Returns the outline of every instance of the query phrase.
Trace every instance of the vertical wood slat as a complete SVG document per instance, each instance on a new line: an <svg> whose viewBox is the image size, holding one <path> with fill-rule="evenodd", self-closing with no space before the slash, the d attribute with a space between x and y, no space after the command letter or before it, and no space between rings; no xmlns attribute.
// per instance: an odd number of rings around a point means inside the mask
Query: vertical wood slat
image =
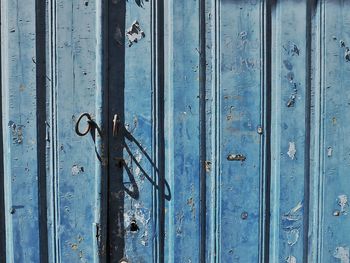
<svg viewBox="0 0 350 263"><path fill-rule="evenodd" d="M349 64L346 56L350 41L349 32L350 17L347 11L350 7L348 1L318 1L317 12L315 27L316 32L314 57L316 62L313 66L314 74L314 96L313 105L315 109L312 116L312 128L315 138L312 142L313 149L312 170L312 178L314 182L312 189L312 204L310 216L312 222L311 235L312 245L309 251L310 262L349 262L349 255L350 239L348 233L350 226L348 219L349 206L348 201L350 180L348 176L349 170L349 155L350 149L348 137L349 132L348 117L350 93L348 88L349 78Z"/></svg>
<svg viewBox="0 0 350 263"><path fill-rule="evenodd" d="M5 213L0 214L0 261L2 262L6 262L6 241L5 220ZM3 158L0 158L0 179L1 177L0 184L0 207L1 211L5 211L4 194L4 162ZM1 83L0 93L1 99L3 94L2 87L2 58L1 54L2 52L2 48L0 48L0 59L1 63L0 70L0 79ZM2 139L3 137L3 120L1 120L0 123L0 133ZM3 155L4 150L3 145L3 141L1 138L0 143L0 151ZM1 118L3 116L2 101L1 102L0 110L0 114ZM2 6L0 3L0 19L1 23L3 23L1 19L2 15ZM0 30L0 39L2 39L2 30Z"/></svg>
<svg viewBox="0 0 350 263"><path fill-rule="evenodd" d="M40 219L39 206L42 205L39 194L40 168L36 162L45 141L37 141L42 138L36 128L40 126L37 117L39 104L37 96L37 90L40 79L37 79L39 69L36 65L37 56L36 49L37 40L36 15L35 1L27 1L24 5L18 1L1 1L1 46L2 108L4 155L5 208L4 210L6 226L6 262L39 262L41 254L45 252L45 247L40 247Z"/></svg>
<svg viewBox="0 0 350 263"><path fill-rule="evenodd" d="M107 254L108 248L107 250L108 211L108 155L109 151L107 145L109 145L109 138L106 136L97 136L95 138L96 148L96 152L100 155L102 160L98 162L95 162L95 193L96 197L95 202L95 218L93 226L93 235L95 239L93 250L94 252L94 262L106 262L109 257ZM96 59L95 63L96 69L96 92L95 97L96 119L96 123L98 127L102 127L102 130L109 129L108 116L108 111L107 107L108 103L108 34L108 0L101 0L96 2L96 8L95 12L96 16L95 26L96 34Z"/></svg>
<svg viewBox="0 0 350 263"><path fill-rule="evenodd" d="M205 38L200 32L200 11L201 1L177 1L167 4L166 17L166 53L165 57L166 71L165 110L165 142L166 178L171 190L171 200L166 203L166 225L165 262L200 262L203 255L201 236L204 218L203 205L200 201L201 193L203 189L203 180L201 172L204 168L201 158L201 141L205 136L201 127L203 119L201 110L205 101L201 89L202 76L204 68L201 64L201 51L200 42Z"/></svg>
<svg viewBox="0 0 350 263"><path fill-rule="evenodd" d="M309 57L311 53L309 43L311 34L310 29L309 2L295 1L276 1L272 18L272 69L271 74L272 78L271 141L271 208L270 261L275 262L285 261L290 262L300 262L306 260L306 253L308 246L308 216L309 194L309 127L310 119L309 115L310 107L310 82Z"/></svg>
<svg viewBox="0 0 350 263"><path fill-rule="evenodd" d="M220 252L217 256L217 262L258 262L261 258L263 243L263 236L262 232L264 221L264 216L261 212L263 205L264 188L262 179L265 175L263 168L264 159L264 152L262 132L265 128L263 119L264 105L264 49L262 33L264 29L264 22L262 14L264 10L264 1L250 2L239 1L235 2L227 1L219 1L220 6L217 21L218 25L216 29L220 32L215 44L219 46L216 75L219 79L213 93L218 97L213 102L218 115L212 129L216 129L216 135L214 139L219 157L216 170L218 181L215 186L220 189L217 196L217 206L211 207L212 211L219 209L217 216L217 225L219 236L217 243L217 248ZM228 155L242 155L246 158L241 161L229 160ZM213 159L217 158L214 154Z"/></svg>
<svg viewBox="0 0 350 263"><path fill-rule="evenodd" d="M100 176L106 164L102 139L106 136L101 117L103 107L101 99L101 76L97 77L95 71L100 69L96 61L96 52L98 52L96 30L97 26L95 1L83 1L67 3L63 1L53 0L47 2L48 10L48 42L47 75L50 80L47 93L49 98L47 120L47 134L49 159L47 183L48 195L48 214L49 258L50 262L98 262L104 251L98 245L101 233L99 213L101 208L99 187L95 182L101 182ZM90 133L83 137L78 136L75 131L75 126L80 114L88 112L101 130L101 134L93 127ZM84 129L87 124L83 119L79 129ZM101 60L99 52L97 57Z"/></svg>

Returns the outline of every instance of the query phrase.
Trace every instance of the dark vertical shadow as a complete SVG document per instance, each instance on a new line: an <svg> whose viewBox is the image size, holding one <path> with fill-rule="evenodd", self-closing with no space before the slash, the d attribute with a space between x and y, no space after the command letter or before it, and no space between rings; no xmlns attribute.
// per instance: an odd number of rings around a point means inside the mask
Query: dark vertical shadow
<svg viewBox="0 0 350 263"><path fill-rule="evenodd" d="M118 133L113 136L112 121L116 113L122 127L125 119L124 112L125 60L125 35L126 29L125 25L126 11L126 1L109 1L108 8L108 23L109 27L108 38L108 104L108 122L109 152L108 204L107 235L107 253L108 257L107 262L117 262L124 257L125 246L124 205L125 190L123 180L123 173L124 165L122 160L123 154L124 137L122 133Z"/></svg>
<svg viewBox="0 0 350 263"><path fill-rule="evenodd" d="M308 262L309 240L309 223L310 191L310 148L311 114L311 106L312 74L312 33L312 18L316 9L316 0L307 1L306 26L306 48L307 52L306 57L306 77L305 84L306 82L305 105L305 137L304 170L305 168L304 175L304 221L303 223L304 227L304 231L303 235L304 239L303 256L303 262Z"/></svg>
<svg viewBox="0 0 350 263"><path fill-rule="evenodd" d="M207 200L206 193L206 172L205 168L206 152L206 98L205 100L206 94L206 13L205 0L200 0L199 5L199 47L200 53L199 70L199 90L200 98L199 102L200 116L200 121L199 125L200 133L200 144L199 148L200 156L200 219L200 241L199 256L200 262L206 262L206 239L207 241L206 232L206 211L207 213L206 204Z"/></svg>
<svg viewBox="0 0 350 263"><path fill-rule="evenodd" d="M2 154L1 158L0 159L0 178L1 176L0 185L0 209L1 211L5 211L4 197L4 167L3 158L4 154L3 143L2 137L3 139L3 126L2 119L1 117L0 124L0 133L1 137L0 144L0 150ZM0 213L0 262L6 262L6 250L5 246L6 242L5 225L5 213ZM1 87L0 92L0 98L2 98L2 77L1 75L2 69L0 65L0 83ZM0 99L0 116L2 116L2 102ZM0 24L1 22L1 4L0 6ZM0 62L1 60L1 47L0 49ZM1 38L1 30L0 32L0 40Z"/></svg>
<svg viewBox="0 0 350 263"><path fill-rule="evenodd" d="M39 218L39 229L40 251L40 262L43 263L48 262L48 241L47 218L47 203L46 174L46 98L46 21L46 1L42 0L36 0L36 55L34 63L36 64L36 94L37 110L36 114L37 118L37 158L38 180L38 196Z"/></svg>
<svg viewBox="0 0 350 263"><path fill-rule="evenodd" d="M159 262L164 262L165 216L165 200L171 200L171 193L169 185L165 179L164 105L164 2L159 0L152 3L153 20L153 55L152 59L153 69L153 99L154 111L153 115L154 125L153 130L157 131L154 135L155 146L154 155L150 156L135 137L125 129L125 49L126 41L125 37L126 27L125 23L126 15L126 1L110 1L108 9L108 102L108 124L109 150L108 201L107 246L108 257L107 262L118 262L125 257L125 233L132 225L124 226L124 202L126 194L137 200L139 196L139 190L132 172L125 163L123 154L128 154L137 167L141 170L146 179L152 184L156 192L154 201L157 205L156 220L158 230L156 240L156 257ZM154 177L146 172L132 153L128 145L133 145L139 149L152 167ZM128 176L132 190L125 186L123 175ZM114 117L119 121L114 134L113 129L113 121ZM141 3L136 1L137 5Z"/></svg>
<svg viewBox="0 0 350 263"><path fill-rule="evenodd" d="M165 142L164 133L165 135L164 121L164 90L165 86L164 69L165 62L164 61L164 0L158 0L153 2L152 9L153 15L153 38L154 42L153 49L153 69L154 67L153 76L153 83L154 87L153 90L154 94L153 98L154 100L153 105L155 105L154 118L154 131L156 131L155 138L157 150L155 149L156 156L154 156L156 165L155 175L158 179L158 194L154 196L158 197L155 201L158 206L157 215L159 236L158 234L157 251L158 255L156 255L159 263L164 263L165 235L165 201L164 197L165 193Z"/></svg>
<svg viewBox="0 0 350 263"><path fill-rule="evenodd" d="M265 72L264 77L265 78L264 82L265 90L264 94L265 100L265 130L264 141L266 150L265 155L264 180L264 191L265 209L263 212L265 217L264 226L265 230L263 234L264 250L262 253L262 257L261 262L269 263L270 239L270 212L271 206L270 202L271 180L271 114L272 105L271 98L272 91L271 90L272 77L271 60L272 52L271 48L272 28L272 10L276 5L275 0L266 0L265 5L265 13L266 15L265 19L264 36L265 40L264 47L265 60L264 65Z"/></svg>

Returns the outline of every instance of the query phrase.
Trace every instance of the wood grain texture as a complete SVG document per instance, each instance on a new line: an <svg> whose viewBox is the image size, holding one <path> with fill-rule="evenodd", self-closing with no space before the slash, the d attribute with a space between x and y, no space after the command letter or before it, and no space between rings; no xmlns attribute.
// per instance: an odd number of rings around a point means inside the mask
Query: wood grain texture
<svg viewBox="0 0 350 263"><path fill-rule="evenodd" d="M3 153L4 163L5 207L4 211L6 227L6 262L40 262L40 253L45 253L45 248L40 246L39 186L38 168L37 159L40 144L45 142L38 142L37 119L37 110L38 104L36 99L37 75L35 62L37 57L36 50L36 18L35 1L29 1L24 5L16 1L1 1L1 43L2 111L4 155Z"/></svg>
<svg viewBox="0 0 350 263"><path fill-rule="evenodd" d="M310 87L309 80L308 58L310 54L309 39L310 33L308 25L310 19L308 15L308 2L296 1L276 1L275 11L272 15L272 87L271 158L271 225L270 260L277 262L287 260L300 262L305 260L305 249L307 249L308 217L308 190L309 164L308 160L309 150L309 116L310 106L309 101Z"/></svg>

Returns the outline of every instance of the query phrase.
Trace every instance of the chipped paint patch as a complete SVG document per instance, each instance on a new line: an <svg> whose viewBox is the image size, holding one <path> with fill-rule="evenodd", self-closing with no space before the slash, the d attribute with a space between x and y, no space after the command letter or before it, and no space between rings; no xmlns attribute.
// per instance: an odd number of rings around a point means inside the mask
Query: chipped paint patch
<svg viewBox="0 0 350 263"><path fill-rule="evenodd" d="M284 45L283 44L283 49L285 50L288 55L293 56L297 55L298 57L300 54L300 50L296 44L294 42L290 41L289 42Z"/></svg>
<svg viewBox="0 0 350 263"><path fill-rule="evenodd" d="M75 251L76 250L78 249L78 245L74 243L72 244L71 245L71 249Z"/></svg>
<svg viewBox="0 0 350 263"><path fill-rule="evenodd" d="M338 204L340 207L340 213L344 215L348 214L347 213L347 207L349 206L348 201L348 199L346 195L339 195L337 201L338 199Z"/></svg>
<svg viewBox="0 0 350 263"><path fill-rule="evenodd" d="M297 212L303 207L302 202L299 202L291 211L291 213L296 213Z"/></svg>
<svg viewBox="0 0 350 263"><path fill-rule="evenodd" d="M294 107L296 98L296 94L294 93L292 95L291 93L290 99L289 97L289 101L288 99L286 106L287 104L287 107Z"/></svg>
<svg viewBox="0 0 350 263"><path fill-rule="evenodd" d="M144 6L144 2L149 2L149 0L135 0L135 2L139 7L143 7Z"/></svg>
<svg viewBox="0 0 350 263"><path fill-rule="evenodd" d="M213 164L209 161L205 161L205 168L206 172L210 172L211 170L211 164Z"/></svg>
<svg viewBox="0 0 350 263"><path fill-rule="evenodd" d="M289 222L294 222L300 220L301 216L301 210L303 206L301 202L299 202L296 206L286 213L284 214L282 219L283 219ZM287 229L292 229L289 225L285 225L283 226Z"/></svg>
<svg viewBox="0 0 350 263"><path fill-rule="evenodd" d="M288 256L286 259L286 262L289 263L296 263L297 262L296 257L292 256Z"/></svg>
<svg viewBox="0 0 350 263"><path fill-rule="evenodd" d="M295 142L289 142L289 149L287 153L289 157L293 160L295 159L296 151L296 147Z"/></svg>
<svg viewBox="0 0 350 263"><path fill-rule="evenodd" d="M299 238L299 229L293 229L287 233L287 235L288 245L292 246L296 244Z"/></svg>
<svg viewBox="0 0 350 263"><path fill-rule="evenodd" d="M150 212L146 207L145 209L141 202L136 202L132 208L124 213L124 224L126 227L129 233L139 239L140 244L144 246L147 246L149 242L149 236L148 225L150 221ZM120 237L122 237L124 233L120 233Z"/></svg>
<svg viewBox="0 0 350 263"><path fill-rule="evenodd" d="M241 39L242 40L246 40L248 35L246 31L243 31L239 33L239 35Z"/></svg>
<svg viewBox="0 0 350 263"><path fill-rule="evenodd" d="M182 211L176 214L176 236L182 236L182 232L184 231L182 231L184 216L184 212Z"/></svg>
<svg viewBox="0 0 350 263"><path fill-rule="evenodd" d="M333 152L333 148L332 147L328 147L327 150L327 156L330 157L332 156Z"/></svg>
<svg viewBox="0 0 350 263"><path fill-rule="evenodd" d="M347 63L348 62L350 61L350 51L349 47L346 47L345 54L344 52L344 57Z"/></svg>
<svg viewBox="0 0 350 263"><path fill-rule="evenodd" d="M138 21L134 21L130 28L127 31L126 35L128 39L129 43L129 47L130 47L135 43L136 43L140 40L145 37L145 33L142 30Z"/></svg>
<svg viewBox="0 0 350 263"><path fill-rule="evenodd" d="M12 134L12 140L17 144L21 144L23 141L23 126L20 125L16 125L13 121L9 121L8 126L11 130Z"/></svg>
<svg viewBox="0 0 350 263"><path fill-rule="evenodd" d="M335 252L334 250L333 256L338 259L340 259L340 262L343 263L349 263L349 248L347 247L338 246L340 247L336 247Z"/></svg>
<svg viewBox="0 0 350 263"><path fill-rule="evenodd" d="M144 208L142 204L140 202L136 202L134 205L134 209L124 213L126 226L127 225L132 221L130 220L135 219L138 223L139 221L142 225L146 225L149 223L150 219L150 213L147 208Z"/></svg>
<svg viewBox="0 0 350 263"><path fill-rule="evenodd" d="M332 124L335 125L337 124L337 119L338 118L334 117L332 119Z"/></svg>
<svg viewBox="0 0 350 263"><path fill-rule="evenodd" d="M298 203L298 204L282 216L282 224L283 230L284 230L287 237L287 241L289 246L294 246L297 242L299 238L300 233L299 230L301 226L302 212L302 210L301 212L303 206L301 202Z"/></svg>
<svg viewBox="0 0 350 263"><path fill-rule="evenodd" d="M76 165L76 164L72 166L71 172L73 176L75 176L79 174L84 172L84 167L82 167L78 165Z"/></svg>

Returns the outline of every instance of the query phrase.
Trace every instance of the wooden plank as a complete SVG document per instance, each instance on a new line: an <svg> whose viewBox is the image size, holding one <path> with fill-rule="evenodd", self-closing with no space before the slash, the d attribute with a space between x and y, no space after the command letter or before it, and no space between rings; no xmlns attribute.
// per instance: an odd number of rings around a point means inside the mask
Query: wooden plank
<svg viewBox="0 0 350 263"><path fill-rule="evenodd" d="M1 1L1 59L3 126L4 160L5 208L4 212L6 223L6 262L39 262L41 253L45 253L45 247L40 246L40 237L39 192L38 192L40 177L37 159L40 154L40 144L37 130L38 121L37 116L37 68L35 62L37 57L36 48L36 18L35 1L28 1L23 4L18 1Z"/></svg>
<svg viewBox="0 0 350 263"><path fill-rule="evenodd" d="M165 262L200 262L203 258L203 250L201 240L204 214L203 205L200 201L202 184L204 179L201 171L203 147L201 140L206 137L201 128L202 123L201 108L205 102L201 89L204 80L200 76L202 68L200 57L201 48L199 43L206 37L200 34L200 12L201 0L189 1L183 0L167 4L166 23L166 53L165 57L166 71L165 112L165 138L166 178L171 190L171 200L166 203L166 253Z"/></svg>
<svg viewBox="0 0 350 263"><path fill-rule="evenodd" d="M310 259L314 262L349 262L349 254L350 238L348 234L350 227L348 218L349 208L348 201L350 180L348 175L349 171L349 156L350 146L348 138L350 127L347 122L350 99L350 93L348 89L350 67L347 52L350 42L349 32L350 16L347 11L350 7L350 3L346 1L320 1L317 5L318 15L315 25L318 43L315 48L315 98L314 103L315 111L313 117L313 130L316 135L312 145L313 149L314 164L312 177L315 182L312 195L312 233L312 246L310 250Z"/></svg>
<svg viewBox="0 0 350 263"><path fill-rule="evenodd" d="M309 149L309 143L310 79L309 61L310 51L310 6L307 1L276 1L272 18L272 88L271 155L271 215L270 262L305 262L308 244L307 240L308 226Z"/></svg>
<svg viewBox="0 0 350 263"><path fill-rule="evenodd" d="M5 213L0 214L0 262L6 262L6 236L5 217ZM4 191L4 180L0 180L0 209L5 212ZM4 159L0 157L0 173L1 173L0 177L4 179ZM0 125L0 131L1 137L2 139L3 133L3 120L1 120ZM3 139L0 140L0 150L3 154L4 151L3 149L4 142L3 144ZM0 116L3 116L2 101L1 99L0 114ZM1 66L0 69L0 78L2 82L2 70L3 66ZM0 48L0 60L2 64L2 61L1 57L2 48ZM0 5L0 19L1 23L3 23L1 19L1 3ZM3 92L1 88L0 91L0 95L2 99L2 94ZM1 29L0 31L0 39L2 39L1 34L2 36Z"/></svg>
<svg viewBox="0 0 350 263"><path fill-rule="evenodd" d="M211 14L216 21L214 47L217 50L212 61L214 65L214 79L211 93L212 107L212 154L211 158L214 181L216 194L216 200L210 209L212 213L217 213L213 216L216 221L216 246L214 256L215 262L258 262L262 260L264 243L263 231L264 227L264 215L263 211L264 201L264 146L263 142L264 118L264 39L263 35L265 22L263 16L265 8L263 1L217 1L214 9L215 13Z"/></svg>
<svg viewBox="0 0 350 263"><path fill-rule="evenodd" d="M49 37L48 44L50 48L48 59L48 71L50 82L48 93L50 99L47 123L49 128L48 135L50 154L50 161L48 182L49 228L49 258L50 262L98 262L100 253L105 253L96 244L96 239L101 238L99 210L100 190L95 183L101 180L99 171L106 162L100 137L106 136L102 127L101 112L103 108L102 101L98 99L101 95L101 77L96 76L98 68L96 57L100 58L99 50L96 51L96 37L100 37L96 29L96 6L95 1L76 1L69 3L54 0L48 2ZM85 136L81 137L76 134L75 127L79 117L84 112L88 112L101 130L101 136L95 127ZM87 122L83 119L80 125L81 130L86 127Z"/></svg>

